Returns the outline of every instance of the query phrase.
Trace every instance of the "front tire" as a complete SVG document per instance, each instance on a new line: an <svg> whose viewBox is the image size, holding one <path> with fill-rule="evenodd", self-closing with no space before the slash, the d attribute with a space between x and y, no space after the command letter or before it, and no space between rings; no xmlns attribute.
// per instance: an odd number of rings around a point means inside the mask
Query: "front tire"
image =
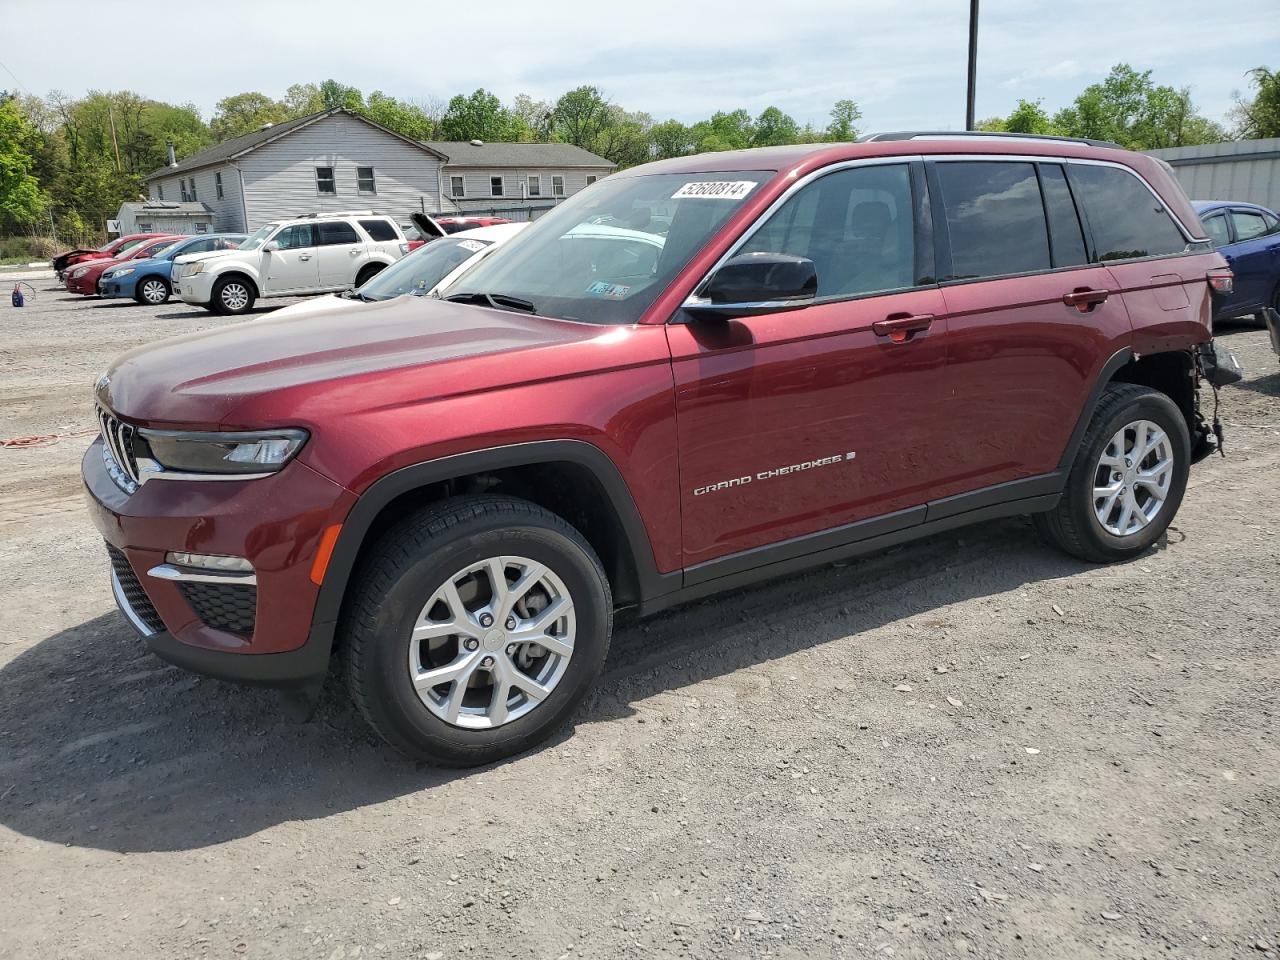
<svg viewBox="0 0 1280 960"><path fill-rule="evenodd" d="M217 280L212 291L212 306L215 311L224 315L241 315L247 313L252 309L257 294L250 281L238 276L233 276Z"/></svg>
<svg viewBox="0 0 1280 960"><path fill-rule="evenodd" d="M384 740L408 757L448 766L475 766L519 753L549 737L568 720L597 679L607 653L612 627L612 600L609 582L597 555L579 532L557 515L527 501L497 495L449 499L412 514L373 545L359 568L341 629L348 690L365 719Z"/></svg>
<svg viewBox="0 0 1280 960"><path fill-rule="evenodd" d="M384 264L379 263L367 265L360 270L355 280L354 287L357 289L362 286L385 268Z"/></svg>
<svg viewBox="0 0 1280 960"><path fill-rule="evenodd" d="M1079 559L1100 564L1127 560L1147 550L1165 531L1177 511L1186 489L1190 463L1190 442L1187 424L1180 410L1167 395L1140 385L1116 383L1106 386L1073 461L1060 502L1054 510L1033 516L1036 528L1045 540Z"/></svg>
<svg viewBox="0 0 1280 960"><path fill-rule="evenodd" d="M166 303L171 295L171 288L167 281L159 277L146 277L135 286L135 299L142 305L160 305Z"/></svg>

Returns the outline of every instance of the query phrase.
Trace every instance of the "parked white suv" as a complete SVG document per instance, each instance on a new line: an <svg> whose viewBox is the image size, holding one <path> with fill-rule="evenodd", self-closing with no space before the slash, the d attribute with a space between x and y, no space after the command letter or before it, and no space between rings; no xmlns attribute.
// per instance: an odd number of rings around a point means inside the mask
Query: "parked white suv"
<svg viewBox="0 0 1280 960"><path fill-rule="evenodd" d="M359 286L409 251L409 244L394 219L368 210L312 215L266 223L233 251L177 257L171 272L172 289L183 300L223 314L241 314L250 310L257 298L316 294Z"/></svg>

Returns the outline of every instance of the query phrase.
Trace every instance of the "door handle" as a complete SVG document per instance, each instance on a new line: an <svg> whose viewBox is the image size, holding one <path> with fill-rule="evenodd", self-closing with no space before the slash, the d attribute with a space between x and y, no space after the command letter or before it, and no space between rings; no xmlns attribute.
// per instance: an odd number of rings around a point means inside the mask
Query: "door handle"
<svg viewBox="0 0 1280 960"><path fill-rule="evenodd" d="M1085 313L1089 312L1099 304L1106 302L1109 298L1109 291L1081 287L1063 295L1062 299L1063 303L1069 306L1075 306L1080 312Z"/></svg>
<svg viewBox="0 0 1280 960"><path fill-rule="evenodd" d="M349 250L349 256L355 257L359 255L361 251L358 249L352 248L354 249Z"/></svg>
<svg viewBox="0 0 1280 960"><path fill-rule="evenodd" d="M893 343L901 343L909 341L916 333L928 330L934 320L934 315L930 314L911 315L907 314L893 314L883 320L872 322L872 330L875 335L889 338Z"/></svg>
<svg viewBox="0 0 1280 960"><path fill-rule="evenodd" d="M300 261L308 261L312 258L310 254L302 254L298 256Z"/></svg>

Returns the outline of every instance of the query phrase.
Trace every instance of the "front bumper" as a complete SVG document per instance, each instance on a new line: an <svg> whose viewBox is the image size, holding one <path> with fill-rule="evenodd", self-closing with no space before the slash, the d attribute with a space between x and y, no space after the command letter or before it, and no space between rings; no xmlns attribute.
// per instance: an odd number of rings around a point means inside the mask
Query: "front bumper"
<svg viewBox="0 0 1280 960"><path fill-rule="evenodd" d="M127 495L109 478L99 438L87 450L81 465L90 515L112 554L111 585L120 610L154 653L180 667L223 679L280 686L307 684L320 680L326 672L335 624L312 622L319 587L310 580L311 566L325 528L343 520L355 498L348 491L295 460L276 476L250 481L209 481L153 480ZM258 581L252 626L243 633L213 625L201 618L187 585L154 575L171 550L244 557L252 563Z"/></svg>
<svg viewBox="0 0 1280 960"><path fill-rule="evenodd" d="M211 273L203 272L190 276L177 276L172 279L173 292L185 302L203 306L209 304L212 300L212 289L215 278Z"/></svg>
<svg viewBox="0 0 1280 960"><path fill-rule="evenodd" d="M84 295L93 295L97 294L97 286L98 276L91 274L78 278L68 275L65 284L65 289L69 292Z"/></svg>
<svg viewBox="0 0 1280 960"><path fill-rule="evenodd" d="M133 275L119 279L105 279L101 281L99 291L102 296L108 298L131 298L135 295L136 279Z"/></svg>

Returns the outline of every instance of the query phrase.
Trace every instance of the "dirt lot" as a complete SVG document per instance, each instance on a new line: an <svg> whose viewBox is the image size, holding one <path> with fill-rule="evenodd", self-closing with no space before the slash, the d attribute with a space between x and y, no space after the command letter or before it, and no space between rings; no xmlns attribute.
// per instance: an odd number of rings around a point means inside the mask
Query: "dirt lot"
<svg viewBox="0 0 1280 960"><path fill-rule="evenodd" d="M307 725L286 720L273 694L191 677L148 656L110 602L105 556L81 506L76 468L91 427L90 386L109 358L137 342L229 322L181 304L152 308L81 300L44 289L27 309L0 309L0 436L63 434L49 446L0 450L0 957L630 958L659 957L1274 957L1280 937L1280 549L1280 367L1262 332L1242 326L1220 331L1248 368L1248 382L1223 394L1230 458L1200 465L1167 546L1122 567L1090 568L1039 546L1025 520L1003 521L696 605L620 629L604 681L569 733L535 753L477 772L442 772L405 763L374 742L336 693Z"/></svg>

